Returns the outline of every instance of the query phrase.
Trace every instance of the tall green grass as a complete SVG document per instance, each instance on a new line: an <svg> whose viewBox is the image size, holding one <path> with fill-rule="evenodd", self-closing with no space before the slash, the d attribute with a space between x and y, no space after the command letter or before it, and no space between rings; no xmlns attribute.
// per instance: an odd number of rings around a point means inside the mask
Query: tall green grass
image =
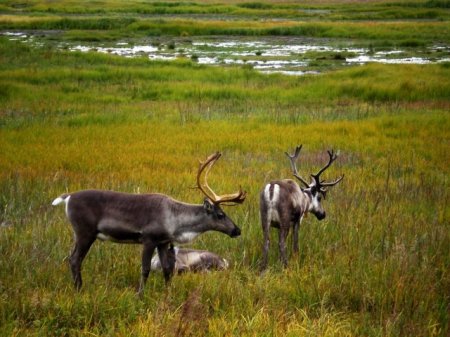
<svg viewBox="0 0 450 337"><path fill-rule="evenodd" d="M1 290L4 301L1 308L3 334L99 334L172 335L180 324L192 334L285 335L444 335L448 325L448 266L449 259L447 151L449 119L441 113L422 114L413 113L407 116L370 118L364 121L316 122L300 126L258 122L208 121L182 126L166 122L131 123L124 125L89 125L74 127L35 125L17 130L2 130L1 191L2 199ZM248 199L242 206L226 210L244 231L242 237L233 241L218 233L207 233L192 245L217 252L231 261L232 269L222 273L177 276L166 290L161 275L151 276L143 302L133 297L139 274L140 247L102 243L95 244L84 265L85 287L80 295L73 292L66 258L70 250L72 235L62 209L50 207L51 200L61 192L95 187L142 193L155 190L189 202L200 202L201 194L193 188L197 160L217 149L223 150L224 157L211 174L210 183L217 191L232 191L240 184L250 193ZM267 180L291 176L282 151L299 142L305 143L300 169L305 174L314 171L325 162L324 150L332 146L341 149L341 158L326 175L331 178L345 172L345 181L332 191L326 203L328 219L320 223L312 217L305 219L300 236L301 254L290 258L290 268L281 270L274 231L269 272L259 277L258 265L261 254L261 235L258 212L258 192Z"/></svg>

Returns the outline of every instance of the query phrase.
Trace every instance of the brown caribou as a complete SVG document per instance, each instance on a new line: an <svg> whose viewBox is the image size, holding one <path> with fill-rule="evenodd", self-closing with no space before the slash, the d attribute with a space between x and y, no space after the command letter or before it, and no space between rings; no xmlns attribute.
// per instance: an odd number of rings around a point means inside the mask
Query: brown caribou
<svg viewBox="0 0 450 337"><path fill-rule="evenodd" d="M326 196L327 188L335 185L343 179L343 175L334 181L330 182L326 182L320 179L320 175L336 160L338 155L333 151L327 151L329 156L329 160L327 164L315 174L311 174L312 179L310 184L298 174L296 164L302 145L296 147L294 154L285 153L289 158L294 177L298 179L305 187L300 187L293 179L285 179L272 181L265 185L260 194L260 212L263 235L263 257L261 267L263 271L267 266L270 241L269 232L271 226L279 229L279 248L280 256L285 268L288 263L286 252L286 241L290 228L293 227L293 249L294 253L298 253L298 234L300 225L303 218L309 212L313 213L319 221L324 219L326 215L321 203L323 198Z"/></svg>
<svg viewBox="0 0 450 337"><path fill-rule="evenodd" d="M151 260L154 250L157 249L166 282L170 281L175 263L174 253L170 248L173 243L188 243L200 234L212 230L221 232L233 237L239 236L242 232L227 215L221 209L220 204L239 204L245 200L246 194L242 189L235 193L217 196L208 185L206 179L210 169L222 154L218 152L209 156L206 161L200 164L197 175L197 186L206 197L201 205L184 203L162 194L131 194L100 190L85 190L59 196L53 201L53 205L65 203L66 214L72 226L75 236L75 244L69 259L72 275L76 289L80 289L82 285L81 266L83 260L96 239L105 240L121 243L143 244L141 277L138 293L142 293L151 268Z"/></svg>

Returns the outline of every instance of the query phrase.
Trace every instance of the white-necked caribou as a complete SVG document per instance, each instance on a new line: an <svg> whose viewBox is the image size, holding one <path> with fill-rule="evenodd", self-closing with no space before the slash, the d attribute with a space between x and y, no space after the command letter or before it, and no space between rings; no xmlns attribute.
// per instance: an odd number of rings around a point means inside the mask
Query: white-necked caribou
<svg viewBox="0 0 450 337"><path fill-rule="evenodd" d="M328 182L320 179L320 175L337 159L337 154L333 151L327 151L329 156L329 160L327 164L315 174L311 174L311 183L309 183L298 174L296 163L302 147L302 145L296 147L294 154L285 153L289 158L294 177L298 179L305 187L300 187L293 179L285 179L272 181L265 185L260 194L260 212L263 235L263 256L261 266L262 271L267 267L270 241L269 231L271 226L279 229L279 249L280 257L285 267L287 266L288 262L286 254L286 241L290 228L293 227L293 249L294 253L298 253L298 234L300 225L303 218L309 212L313 213L319 221L324 219L326 215L321 203L322 199L326 196L327 188L335 185L343 179L343 175L334 181Z"/></svg>
<svg viewBox="0 0 450 337"><path fill-rule="evenodd" d="M209 156L206 161L200 164L197 175L197 186L206 197L201 205L184 203L162 194L131 194L100 190L85 190L59 196L53 201L53 205L65 203L66 214L72 226L75 236L75 244L69 260L73 279L76 290L82 287L81 266L83 260L96 239L113 241L120 243L134 243L143 245L141 278L138 293L142 293L151 268L151 260L154 250L157 249L166 282L172 277L175 261L175 256L171 243L186 243L191 241L200 234L212 230L221 232L233 237L239 236L242 232L227 215L221 210L220 203L235 204L242 203L247 195L241 189L236 193L217 196L207 184L207 176L211 168L222 155L218 152Z"/></svg>

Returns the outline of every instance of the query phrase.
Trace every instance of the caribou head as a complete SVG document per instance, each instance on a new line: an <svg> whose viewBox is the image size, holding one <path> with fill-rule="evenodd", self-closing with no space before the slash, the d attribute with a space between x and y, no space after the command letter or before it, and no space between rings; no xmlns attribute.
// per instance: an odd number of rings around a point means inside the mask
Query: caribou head
<svg viewBox="0 0 450 337"><path fill-rule="evenodd" d="M214 230L227 234L231 237L236 237L240 235L241 231L227 215L223 211L219 205L233 205L242 203L246 197L246 193L240 187L239 191L231 194L217 195L209 186L207 182L207 177L211 168L221 156L221 153L217 152L208 157L204 162L200 162L200 164L197 175L197 186L205 196L204 203L203 203L205 212L208 214L209 226Z"/></svg>
<svg viewBox="0 0 450 337"><path fill-rule="evenodd" d="M296 147L294 154L285 153L289 158L294 177L295 177L305 186L300 188L302 191L310 196L310 200L309 212L313 213L319 221L326 217L326 213L322 205L322 200L325 199L328 188L333 186L340 182L345 177L343 175L333 181L329 181L321 180L320 175L338 158L338 153L336 153L332 150L327 151L329 158L328 163L315 174L311 174L311 182L309 183L303 178L298 173L296 162L299 156L302 146L302 144Z"/></svg>

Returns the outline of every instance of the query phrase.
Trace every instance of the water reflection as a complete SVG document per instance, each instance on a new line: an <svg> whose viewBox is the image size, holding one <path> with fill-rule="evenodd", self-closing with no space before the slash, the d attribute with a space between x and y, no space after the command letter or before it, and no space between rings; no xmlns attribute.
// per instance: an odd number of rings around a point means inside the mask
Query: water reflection
<svg viewBox="0 0 450 337"><path fill-rule="evenodd" d="M300 76L306 74L318 74L317 70L308 69L319 60L327 60L331 63L346 65L374 62L388 64L426 64L450 61L450 46L433 46L421 51L410 50L406 51L398 49L375 51L367 48L356 48L352 46L338 47L333 46L329 43L318 43L317 40L296 38L262 38L256 40L250 40L231 38L199 39L195 41L187 40L182 40L164 45L157 40L139 44L133 44L128 41L120 41L111 45L99 43L76 45L65 43L59 43L58 48L72 51L85 52L93 51L101 53L108 53L125 57L145 56L153 60L160 60L169 61L183 57L192 59L200 64L215 65L242 65L246 64L264 73L281 73L289 75ZM7 36L12 40L17 40L42 45L42 42L37 42L32 35L21 32L5 32L1 34ZM433 54L433 58L422 55Z"/></svg>

